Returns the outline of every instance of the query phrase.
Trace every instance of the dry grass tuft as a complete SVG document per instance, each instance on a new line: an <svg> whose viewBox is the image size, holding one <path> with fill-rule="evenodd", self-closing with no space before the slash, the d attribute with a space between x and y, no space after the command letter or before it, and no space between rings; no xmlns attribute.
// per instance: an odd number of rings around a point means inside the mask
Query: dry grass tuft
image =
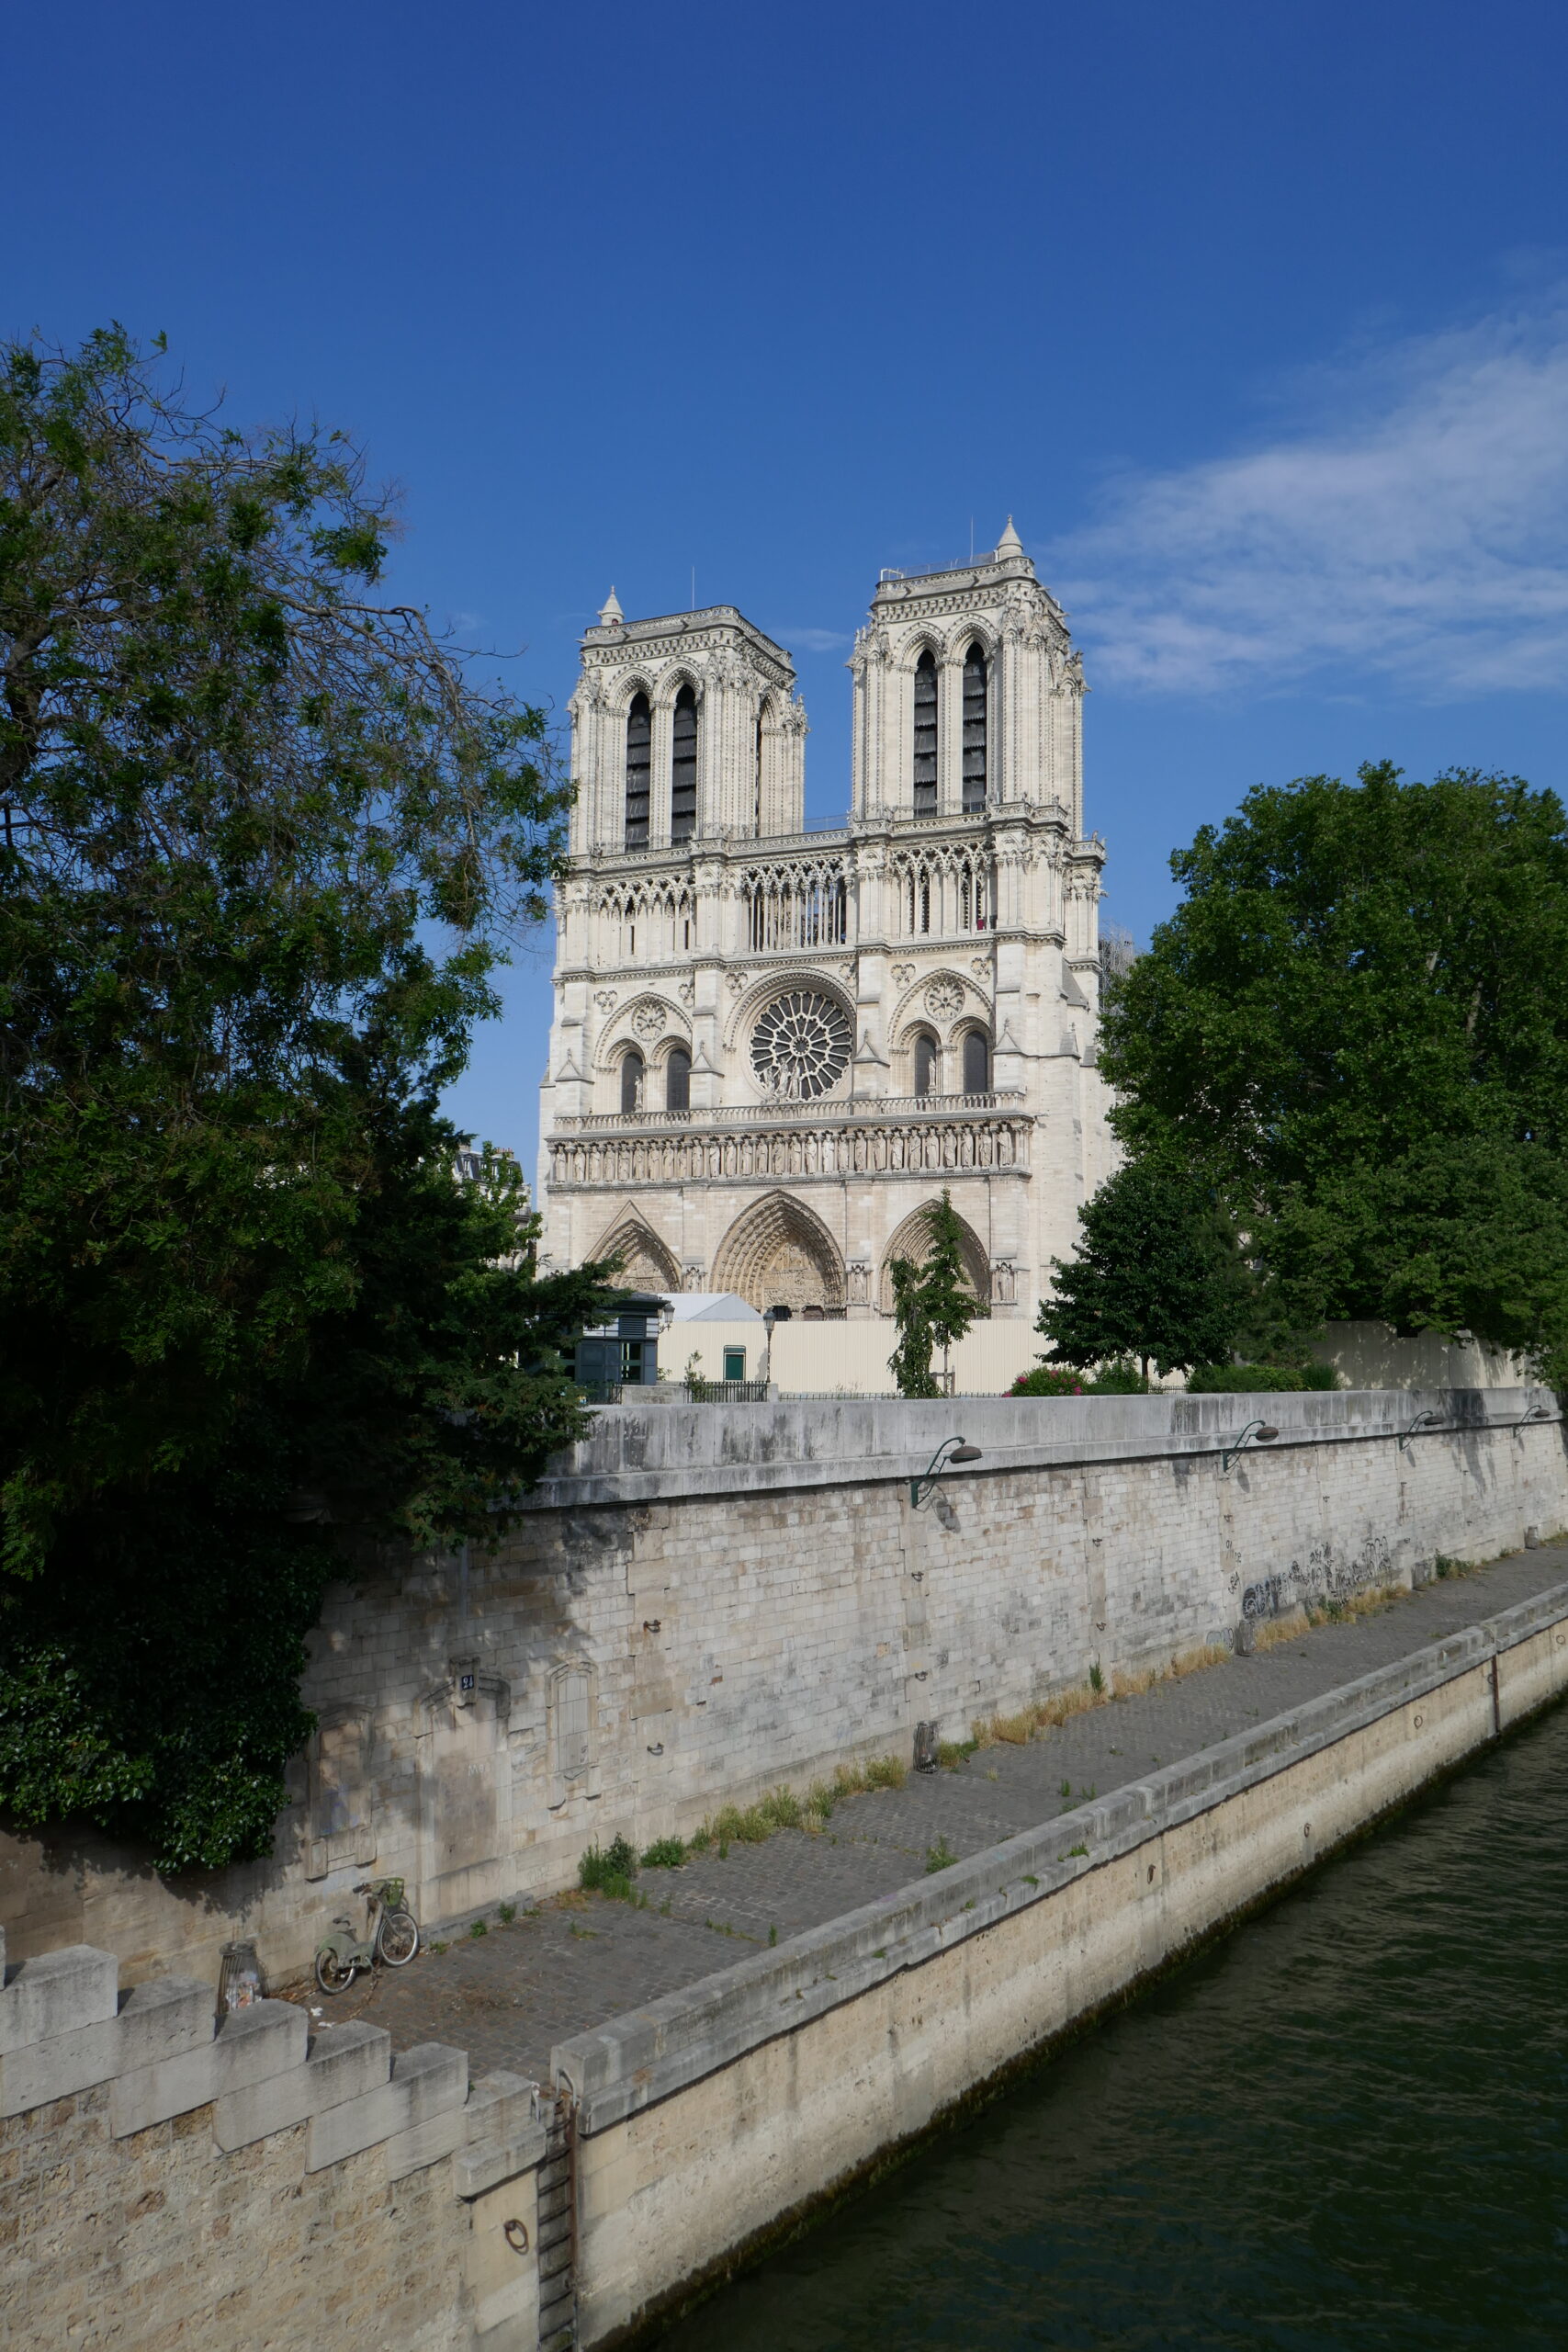
<svg viewBox="0 0 1568 2352"><path fill-rule="evenodd" d="M1305 1609L1292 1609L1280 1617L1258 1621L1255 1635L1255 1645L1258 1650L1265 1652L1285 1645L1304 1635L1311 1628Z"/></svg>
<svg viewBox="0 0 1568 2352"><path fill-rule="evenodd" d="M1171 1679L1180 1679L1192 1673L1226 1661L1232 1654L1226 1647L1217 1644L1201 1644L1179 1654L1172 1659L1167 1671Z"/></svg>
<svg viewBox="0 0 1568 2352"><path fill-rule="evenodd" d="M971 1725L974 1746L984 1748L998 1744L1024 1745L1043 1731L1059 1726L1070 1718L1106 1702L1112 1694L1110 1688L1096 1689L1088 1683L1062 1690L1017 1713L976 1721Z"/></svg>
<svg viewBox="0 0 1568 2352"><path fill-rule="evenodd" d="M804 1797L782 1785L748 1808L728 1804L707 1818L688 1842L693 1852L736 1843L760 1843L781 1828L797 1828L810 1835L818 1834L840 1802L848 1796L881 1789L900 1789L907 1780L908 1768L897 1756L887 1755L837 1767L830 1781L814 1781Z"/></svg>

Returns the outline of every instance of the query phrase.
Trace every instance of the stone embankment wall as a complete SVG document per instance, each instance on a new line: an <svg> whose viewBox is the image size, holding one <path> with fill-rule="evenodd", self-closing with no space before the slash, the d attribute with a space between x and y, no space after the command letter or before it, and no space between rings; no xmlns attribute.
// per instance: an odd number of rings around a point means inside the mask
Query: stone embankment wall
<svg viewBox="0 0 1568 2352"><path fill-rule="evenodd" d="M576 2100L578 2325L584 2348L616 2341L759 2239L907 2141L1023 2055L1084 2018L1568 1688L1568 1586L1561 1588L1022 1836L556 2050L553 2064Z"/></svg>
<svg viewBox="0 0 1568 2352"><path fill-rule="evenodd" d="M537 2185L555 2114L532 2084L499 2072L470 2085L466 2053L433 2042L392 2057L389 2035L359 2021L312 2032L304 2007L265 1999L216 2020L212 1985L172 1976L121 1992L115 1956L78 1944L21 1963L0 1990L0 2336L18 2352L109 2343L147 2352L174 2344L366 2352L533 2352L540 2340Z"/></svg>
<svg viewBox="0 0 1568 2352"><path fill-rule="evenodd" d="M215 2024L210 1987L171 1977L122 1992L113 1956L78 1945L0 1973L0 2207L5 2343L25 2352L97 2343L148 2352L182 2341L256 2352L567 2352L633 2335L710 2271L895 2148L1053 2035L1087 2017L1568 1688L1568 1587L1560 1587L1275 1719L557 2049L558 2096L501 2073L470 2086L463 2052L431 2043L392 2057L385 2036L361 2021L316 2032L299 2007L264 2000Z"/></svg>
<svg viewBox="0 0 1568 2352"><path fill-rule="evenodd" d="M427 1928L515 1895L569 1884L590 1841L689 1833L711 1809L882 1750L908 1755L918 1721L961 1737L975 1716L1017 1709L1090 1672L1156 1663L1313 1592L1402 1577L1438 1551L1478 1560L1568 1525L1568 1469L1557 1405L1544 1392L1439 1391L1286 1395L614 1408L533 1496L523 1524L496 1555L380 1564L329 1591L304 1687L321 1729L296 1767L273 1860L243 1870L164 1882L142 1857L90 1838L0 1837L0 1918L20 1957L78 1939L118 1953L130 1981L175 1966L215 1981L221 1945L236 1933L254 1938L272 1984L307 1970L322 1929L367 1868L402 1876ZM908 1484L957 1430L984 1453L915 1510ZM1280 1436L1225 1458L1247 1423L1267 1419Z"/></svg>

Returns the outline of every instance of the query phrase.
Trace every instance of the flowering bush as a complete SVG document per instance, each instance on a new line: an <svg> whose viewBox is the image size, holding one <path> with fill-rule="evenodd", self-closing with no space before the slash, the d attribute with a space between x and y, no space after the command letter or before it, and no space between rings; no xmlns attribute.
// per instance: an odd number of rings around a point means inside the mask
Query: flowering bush
<svg viewBox="0 0 1568 2352"><path fill-rule="evenodd" d="M1028 1373L1018 1375L1008 1393L1011 1396L1057 1396L1082 1395L1085 1391L1081 1374L1068 1367L1055 1367L1042 1363Z"/></svg>

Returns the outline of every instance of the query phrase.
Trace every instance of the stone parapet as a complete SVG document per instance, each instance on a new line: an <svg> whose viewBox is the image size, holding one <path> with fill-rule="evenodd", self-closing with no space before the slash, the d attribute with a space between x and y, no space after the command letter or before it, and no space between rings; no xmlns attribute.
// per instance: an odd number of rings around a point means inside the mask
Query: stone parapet
<svg viewBox="0 0 1568 2352"><path fill-rule="evenodd" d="M536 2085L502 2072L470 2084L466 2052L433 2043L393 2055L389 2035L362 2021L316 2029L303 2007L265 1999L217 2018L212 1986L189 1979L154 1979L121 1994L116 1957L79 1945L6 1966L0 1937L0 2237L6 2249L4 2341L26 2352L78 2340L80 2312L130 2352L156 2352L174 2340L315 2347L329 2341L349 2352L535 2352L538 2292L534 2177L547 2152L548 2117ZM399 2298L410 2240L422 2241L428 2259ZM355 2213L352 2265L370 2264L358 2286L347 2272L350 2242L333 2243Z"/></svg>
<svg viewBox="0 0 1568 2352"><path fill-rule="evenodd" d="M947 1473L949 1492L1003 1473L1225 1454L1249 1423L1274 1429L1276 1437L1249 1450L1250 1464L1301 1448L1372 1440L1404 1450L1442 1440L1486 1442L1500 1432L1562 1421L1562 1410L1550 1389L1397 1390L1040 1398L965 1398L931 1401L887 1398L811 1399L732 1407L605 1408L596 1415L591 1434L555 1463L523 1505L529 1511L897 1481L918 1476L942 1438L957 1427L983 1453L980 1463Z"/></svg>

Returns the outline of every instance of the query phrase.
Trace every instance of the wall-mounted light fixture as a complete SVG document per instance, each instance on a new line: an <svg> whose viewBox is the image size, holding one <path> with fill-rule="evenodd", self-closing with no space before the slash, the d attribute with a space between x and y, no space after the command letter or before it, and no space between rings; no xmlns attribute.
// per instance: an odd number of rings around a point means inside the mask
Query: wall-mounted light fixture
<svg viewBox="0 0 1568 2352"><path fill-rule="evenodd" d="M945 1439L936 1451L925 1474L910 1482L910 1506L917 1510L929 1500L943 1473L954 1464L965 1464L982 1459L981 1449L969 1443L961 1436Z"/></svg>
<svg viewBox="0 0 1568 2352"><path fill-rule="evenodd" d="M1531 1422L1549 1420L1551 1417L1550 1408L1539 1402L1529 1408L1515 1426L1521 1428Z"/></svg>
<svg viewBox="0 0 1568 2352"><path fill-rule="evenodd" d="M1433 1410L1424 1410L1416 1415L1409 1427L1398 1435L1398 1446L1402 1453L1408 1451L1411 1442L1416 1435L1424 1432L1429 1433L1444 1426L1442 1417Z"/></svg>
<svg viewBox="0 0 1568 2352"><path fill-rule="evenodd" d="M1221 1471L1223 1476L1228 1476L1236 1458L1250 1442L1268 1443L1276 1441L1280 1434L1279 1429L1259 1419L1254 1419L1247 1424L1233 1443L1222 1452Z"/></svg>

